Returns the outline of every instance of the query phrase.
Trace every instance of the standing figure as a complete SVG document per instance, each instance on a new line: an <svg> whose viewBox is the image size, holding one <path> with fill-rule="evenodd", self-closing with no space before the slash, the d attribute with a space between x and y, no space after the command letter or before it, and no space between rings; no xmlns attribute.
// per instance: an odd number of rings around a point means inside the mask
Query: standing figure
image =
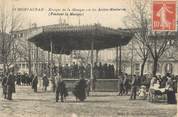
<svg viewBox="0 0 178 117"><path fill-rule="evenodd" d="M39 77L35 76L32 81L32 87L34 90L34 92L37 92L38 79L38 78Z"/></svg>
<svg viewBox="0 0 178 117"><path fill-rule="evenodd" d="M26 80L25 72L21 77L22 86L23 85L25 85L25 78Z"/></svg>
<svg viewBox="0 0 178 117"><path fill-rule="evenodd" d="M75 64L74 69L74 78L78 78L79 76L79 69L78 64Z"/></svg>
<svg viewBox="0 0 178 117"><path fill-rule="evenodd" d="M52 83L52 89L54 93L56 89L56 84L55 77L52 77L51 81Z"/></svg>
<svg viewBox="0 0 178 117"><path fill-rule="evenodd" d="M87 96L89 96L90 90L91 80L88 79L87 82L86 92Z"/></svg>
<svg viewBox="0 0 178 117"><path fill-rule="evenodd" d="M15 79L12 73L10 73L7 79L6 86L7 84L7 97L8 95L7 99L9 100L12 100L12 93L16 92L15 91Z"/></svg>
<svg viewBox="0 0 178 117"><path fill-rule="evenodd" d="M152 101L153 102L155 98L154 91L154 85L156 82L156 76L153 76L150 81L149 92L149 101Z"/></svg>
<svg viewBox="0 0 178 117"><path fill-rule="evenodd" d="M172 81L171 77L168 76L168 79L166 83L167 95L167 103L170 104L176 104L177 103L176 98L175 91L173 87L173 79Z"/></svg>
<svg viewBox="0 0 178 117"><path fill-rule="evenodd" d="M118 82L118 89L119 93L118 96L122 96L124 94L124 90L123 81L124 79L122 75L120 77L119 75Z"/></svg>
<svg viewBox="0 0 178 117"><path fill-rule="evenodd" d="M81 65L79 67L79 78L83 78L84 77L85 69L84 65L81 63Z"/></svg>
<svg viewBox="0 0 178 117"><path fill-rule="evenodd" d="M5 100L7 98L6 94L7 96L7 85L6 84L7 80L7 76L4 75L2 81L2 85L4 97Z"/></svg>
<svg viewBox="0 0 178 117"><path fill-rule="evenodd" d="M93 69L93 79L91 81L92 86L92 90L95 91L96 83L97 79L99 75L99 68L96 62L95 63Z"/></svg>
<svg viewBox="0 0 178 117"><path fill-rule="evenodd" d="M21 85L21 81L20 74L17 74L16 83L17 85Z"/></svg>
<svg viewBox="0 0 178 117"><path fill-rule="evenodd" d="M49 86L49 81L45 73L42 79L43 79L43 85L44 91L47 91L47 87Z"/></svg>
<svg viewBox="0 0 178 117"><path fill-rule="evenodd" d="M101 62L100 61L98 69L99 71L99 76L97 77L102 78L103 78L103 67Z"/></svg>
<svg viewBox="0 0 178 117"><path fill-rule="evenodd" d="M73 64L71 66L71 77L74 78L75 74L75 69L74 71L75 67L75 62L73 62Z"/></svg>
<svg viewBox="0 0 178 117"><path fill-rule="evenodd" d="M61 102L64 102L64 98L68 96L68 93L65 82L60 78L57 82L56 95L56 102L58 102L59 98L59 93L61 97Z"/></svg>
<svg viewBox="0 0 178 117"><path fill-rule="evenodd" d="M134 99L135 100L136 99L137 85L137 78L135 74L132 79L131 86L131 94L130 98L131 100Z"/></svg>
<svg viewBox="0 0 178 117"><path fill-rule="evenodd" d="M57 73L57 75L53 78L55 79L52 79L53 88L53 92L55 92L57 90L57 86L58 82L62 77L63 76L59 73ZM54 90L54 88L55 88L55 89Z"/></svg>
<svg viewBox="0 0 178 117"><path fill-rule="evenodd" d="M88 80L90 78L91 72L91 65L89 64L87 64L86 69L85 76Z"/></svg>
<svg viewBox="0 0 178 117"><path fill-rule="evenodd" d="M29 85L33 84L32 83L33 78L34 80L34 75L33 74L29 76L28 86Z"/></svg>
<svg viewBox="0 0 178 117"><path fill-rule="evenodd" d="M124 75L123 83L123 87L125 95L128 95L129 84L129 80L127 74Z"/></svg>

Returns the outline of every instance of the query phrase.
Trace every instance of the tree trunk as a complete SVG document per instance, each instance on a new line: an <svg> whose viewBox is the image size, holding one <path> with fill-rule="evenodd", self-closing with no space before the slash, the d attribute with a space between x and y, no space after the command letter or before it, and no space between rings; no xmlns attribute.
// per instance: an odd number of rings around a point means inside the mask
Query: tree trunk
<svg viewBox="0 0 178 117"><path fill-rule="evenodd" d="M33 74L32 73L31 66L31 60L28 61L29 67L28 71L29 69L29 75Z"/></svg>
<svg viewBox="0 0 178 117"><path fill-rule="evenodd" d="M117 79L118 75L118 53L119 49L118 51L118 46L116 46L116 69L115 73L116 72L115 76Z"/></svg>
<svg viewBox="0 0 178 117"><path fill-rule="evenodd" d="M31 63L32 65L31 56L31 45L29 41L28 44L28 65L29 75L33 74L32 73L32 66Z"/></svg>
<svg viewBox="0 0 178 117"><path fill-rule="evenodd" d="M143 61L141 67L141 76L143 76L143 75L145 64L147 60L147 58L143 59Z"/></svg>
<svg viewBox="0 0 178 117"><path fill-rule="evenodd" d="M6 74L6 66L4 62L3 65L3 73Z"/></svg>
<svg viewBox="0 0 178 117"><path fill-rule="evenodd" d="M153 66L153 73L152 71L153 75L154 76L155 76L157 72L158 59L156 56L153 60L154 61Z"/></svg>
<svg viewBox="0 0 178 117"><path fill-rule="evenodd" d="M28 63L28 71L30 76L32 73L32 68L31 63L32 65L31 60L31 54L29 50L28 60L29 58Z"/></svg>

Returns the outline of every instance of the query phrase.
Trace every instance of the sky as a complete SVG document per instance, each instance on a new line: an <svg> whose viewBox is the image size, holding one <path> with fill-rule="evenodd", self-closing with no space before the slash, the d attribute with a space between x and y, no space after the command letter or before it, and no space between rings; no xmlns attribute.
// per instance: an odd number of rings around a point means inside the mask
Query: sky
<svg viewBox="0 0 178 117"><path fill-rule="evenodd" d="M43 26L52 24L56 24L60 22L60 19L65 19L67 23L74 25L85 25L89 24L100 23L101 25L113 28L123 28L124 26L123 20L128 10L131 5L131 0L5 0L9 2L9 8L17 8L15 9L22 8L42 8L45 10L43 11L19 11L17 10L13 12L20 13L23 17L24 21L27 23L36 23L38 27L39 26ZM49 13L48 9L50 8L55 9L60 9L64 8L66 9L70 8L70 9L74 8L79 9L95 9L98 11L95 11L81 12L83 16L49 16L50 11ZM119 11L100 11L99 13L98 8L111 9L109 8L121 9L123 9ZM73 12L76 13L80 13L78 12Z"/></svg>

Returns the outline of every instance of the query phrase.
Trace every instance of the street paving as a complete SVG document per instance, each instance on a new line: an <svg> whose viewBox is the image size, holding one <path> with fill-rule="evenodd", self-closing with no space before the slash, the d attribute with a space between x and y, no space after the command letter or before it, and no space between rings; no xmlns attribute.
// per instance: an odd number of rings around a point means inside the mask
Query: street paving
<svg viewBox="0 0 178 117"><path fill-rule="evenodd" d="M67 100L63 103L59 102L55 103L55 93L49 91L45 92L43 92L40 87L38 93L34 93L30 86L16 86L16 92L17 93L13 94L13 99L14 100L10 101L3 99L2 92L2 88L0 88L1 92L0 103L0 117L176 117L176 105L171 105L164 103L151 103L146 100L137 100L131 101L128 96L115 96L118 94L115 92L92 92L91 96L87 98L85 102L77 102L76 103L75 98L70 92L68 98L67 96Z"/></svg>

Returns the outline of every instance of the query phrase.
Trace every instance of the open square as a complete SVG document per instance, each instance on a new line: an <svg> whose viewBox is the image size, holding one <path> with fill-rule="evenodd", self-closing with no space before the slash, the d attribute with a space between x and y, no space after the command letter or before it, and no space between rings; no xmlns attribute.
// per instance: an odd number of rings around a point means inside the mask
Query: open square
<svg viewBox="0 0 178 117"><path fill-rule="evenodd" d="M70 95L64 103L59 102L55 102L55 93L49 92L50 91L44 92L43 92L39 89L40 91L37 93L33 93L33 92L30 86L17 86L16 92L13 96L13 100L11 101L4 100L1 95L0 108L0 116L3 117L11 117L9 116L18 117L176 117L176 105L171 105L164 103L151 103L146 100L129 100L129 96L116 96L118 92L92 92L91 96L90 96L83 102L77 102L76 103L75 98L70 92L69 96Z"/></svg>

